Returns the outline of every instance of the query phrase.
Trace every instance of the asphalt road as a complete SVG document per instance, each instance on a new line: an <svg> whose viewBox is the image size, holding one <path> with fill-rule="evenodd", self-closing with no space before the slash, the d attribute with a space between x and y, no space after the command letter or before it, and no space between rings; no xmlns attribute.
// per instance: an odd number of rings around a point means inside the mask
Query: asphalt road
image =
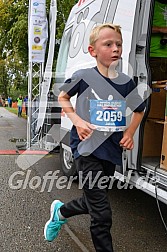
<svg viewBox="0 0 167 252"><path fill-rule="evenodd" d="M0 251L7 252L46 252L64 252L68 251L77 252L94 252L89 231L89 227L90 217L85 215L70 218L67 223L63 228L58 238L51 243L45 242L43 234L43 228L49 217L49 210L51 202L55 199L60 199L65 202L81 195L83 191L78 189L79 185L77 182L73 182L71 186L66 182L59 179L62 175L60 169L59 153L34 156L34 165L25 170L24 159L26 163L33 156L22 156L22 167L18 166L20 158L17 153L12 155L6 154L0 154L0 182L1 186L0 195L1 202L0 207ZM167 234L161 220L156 203L155 199L139 190L121 189L117 189L117 181L113 188L109 192L113 213L113 222L112 233L115 252L167 252ZM0 108L0 150L16 150L16 144L9 140L13 138L22 138L26 137L26 121L23 119L11 114ZM162 213L167 222L167 206L161 203ZM51 180L47 179L47 175L53 175L53 171L58 176L52 185Z"/></svg>

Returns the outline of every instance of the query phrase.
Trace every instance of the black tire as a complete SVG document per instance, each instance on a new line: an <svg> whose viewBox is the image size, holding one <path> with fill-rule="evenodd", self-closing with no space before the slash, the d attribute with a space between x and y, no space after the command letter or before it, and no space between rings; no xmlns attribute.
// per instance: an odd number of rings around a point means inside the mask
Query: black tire
<svg viewBox="0 0 167 252"><path fill-rule="evenodd" d="M69 178L71 176L77 176L76 165L75 167L75 162L72 156L72 153L68 151L62 147L62 144L60 144L60 159L61 167L63 174ZM76 178L77 180L77 177Z"/></svg>

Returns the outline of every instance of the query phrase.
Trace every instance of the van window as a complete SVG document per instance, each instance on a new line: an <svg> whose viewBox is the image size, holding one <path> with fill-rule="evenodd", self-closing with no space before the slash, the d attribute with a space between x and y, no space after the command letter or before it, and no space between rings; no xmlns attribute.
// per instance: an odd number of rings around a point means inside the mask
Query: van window
<svg viewBox="0 0 167 252"><path fill-rule="evenodd" d="M57 61L56 74L59 74L64 75L65 73L67 62L68 57L69 49L71 39L71 35L72 29L71 27L66 31L65 31L62 38L60 47Z"/></svg>

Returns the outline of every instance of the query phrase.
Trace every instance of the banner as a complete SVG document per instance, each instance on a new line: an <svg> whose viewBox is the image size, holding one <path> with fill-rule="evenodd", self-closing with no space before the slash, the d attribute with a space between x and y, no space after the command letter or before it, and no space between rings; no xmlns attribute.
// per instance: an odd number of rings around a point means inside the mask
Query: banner
<svg viewBox="0 0 167 252"><path fill-rule="evenodd" d="M32 62L43 63L45 59L45 53L48 35L48 27L46 13L46 0L31 0L29 14L29 61Z"/></svg>

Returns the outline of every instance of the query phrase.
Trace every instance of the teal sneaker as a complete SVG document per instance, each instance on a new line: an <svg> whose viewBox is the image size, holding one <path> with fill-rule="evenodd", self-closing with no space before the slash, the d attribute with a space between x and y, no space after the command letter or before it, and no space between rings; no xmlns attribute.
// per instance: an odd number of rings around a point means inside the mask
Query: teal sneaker
<svg viewBox="0 0 167 252"><path fill-rule="evenodd" d="M58 200L54 200L51 205L50 212L51 215L50 218L45 225L44 231L44 235L46 240L51 242L52 241L57 237L60 230L63 224L64 224L68 221L66 219L64 220L59 220L58 211L62 205L64 205L65 204Z"/></svg>

